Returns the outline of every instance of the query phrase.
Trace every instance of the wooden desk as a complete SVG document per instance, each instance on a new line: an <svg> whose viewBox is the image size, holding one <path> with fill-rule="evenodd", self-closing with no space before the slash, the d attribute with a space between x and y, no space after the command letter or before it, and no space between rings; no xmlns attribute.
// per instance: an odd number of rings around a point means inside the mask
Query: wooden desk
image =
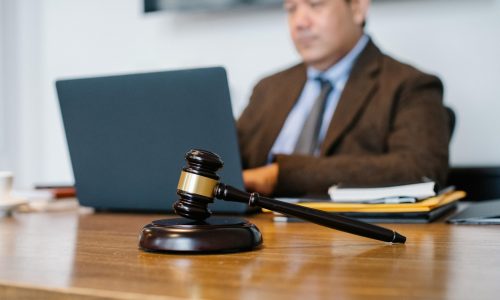
<svg viewBox="0 0 500 300"><path fill-rule="evenodd" d="M389 225L409 238L406 245L391 245L343 233L306 223L274 224L267 214L249 218L258 225L264 235L264 247L260 250L243 253L219 255L174 255L145 253L137 248L138 235L143 225L162 216L121 214L33 213L15 215L11 218L0 219L0 299L187 299L349 299L353 298L400 299L498 299L500 292L500 228L493 226L455 226L443 224L413 225Z"/></svg>

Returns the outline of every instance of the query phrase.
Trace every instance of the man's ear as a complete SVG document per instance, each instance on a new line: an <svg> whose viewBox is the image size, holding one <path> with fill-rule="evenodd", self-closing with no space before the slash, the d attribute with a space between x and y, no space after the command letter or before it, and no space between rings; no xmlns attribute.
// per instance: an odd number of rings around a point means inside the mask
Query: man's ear
<svg viewBox="0 0 500 300"><path fill-rule="evenodd" d="M365 21L367 17L369 7L371 3L371 0L351 0L351 7L353 15L354 22L359 25L362 26Z"/></svg>

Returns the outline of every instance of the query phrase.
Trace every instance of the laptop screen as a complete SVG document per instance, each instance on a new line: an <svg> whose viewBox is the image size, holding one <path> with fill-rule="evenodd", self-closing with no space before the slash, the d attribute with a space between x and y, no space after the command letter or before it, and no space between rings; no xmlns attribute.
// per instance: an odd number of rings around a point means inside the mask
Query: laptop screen
<svg viewBox="0 0 500 300"><path fill-rule="evenodd" d="M192 148L205 149L219 154L224 162L224 167L219 173L223 182L243 189L239 151L226 74L222 67L209 68L65 80L58 80L56 84L75 180L78 197L81 205L110 210L147 211L172 211L172 205L177 199L176 190L181 170L185 163L184 154ZM209 207L215 212L244 212L247 208L245 204L217 201Z"/></svg>

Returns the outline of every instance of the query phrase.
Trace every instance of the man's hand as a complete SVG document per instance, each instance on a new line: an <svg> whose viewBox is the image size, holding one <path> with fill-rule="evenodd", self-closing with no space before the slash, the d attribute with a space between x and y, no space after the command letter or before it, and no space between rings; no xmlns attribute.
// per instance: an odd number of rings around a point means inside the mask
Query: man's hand
<svg viewBox="0 0 500 300"><path fill-rule="evenodd" d="M273 192L277 183L279 168L277 162L269 165L262 167L252 169L248 169L243 171L243 179L245 187L248 191L255 192L267 196L271 195Z"/></svg>

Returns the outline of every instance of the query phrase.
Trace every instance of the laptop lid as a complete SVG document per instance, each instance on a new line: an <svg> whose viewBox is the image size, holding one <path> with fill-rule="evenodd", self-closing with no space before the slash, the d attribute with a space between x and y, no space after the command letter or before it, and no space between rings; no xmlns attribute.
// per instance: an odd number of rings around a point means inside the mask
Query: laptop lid
<svg viewBox="0 0 500 300"><path fill-rule="evenodd" d="M220 155L225 165L219 173L223 182L243 189L241 165L234 119L232 113L226 73L222 67L207 68L77 79L59 80L56 84L75 180L75 184L80 204L102 210L149 211L172 211L172 205L178 198L176 190L181 170L185 163L184 157L186 152L193 148L207 149ZM210 207L215 212L244 212L248 207L243 204L216 200Z"/></svg>
<svg viewBox="0 0 500 300"><path fill-rule="evenodd" d="M451 217L447 220L448 223L457 224L488 224L486 225L500 224L500 199L495 199L478 203L474 203L469 206L462 211L455 215Z"/></svg>

